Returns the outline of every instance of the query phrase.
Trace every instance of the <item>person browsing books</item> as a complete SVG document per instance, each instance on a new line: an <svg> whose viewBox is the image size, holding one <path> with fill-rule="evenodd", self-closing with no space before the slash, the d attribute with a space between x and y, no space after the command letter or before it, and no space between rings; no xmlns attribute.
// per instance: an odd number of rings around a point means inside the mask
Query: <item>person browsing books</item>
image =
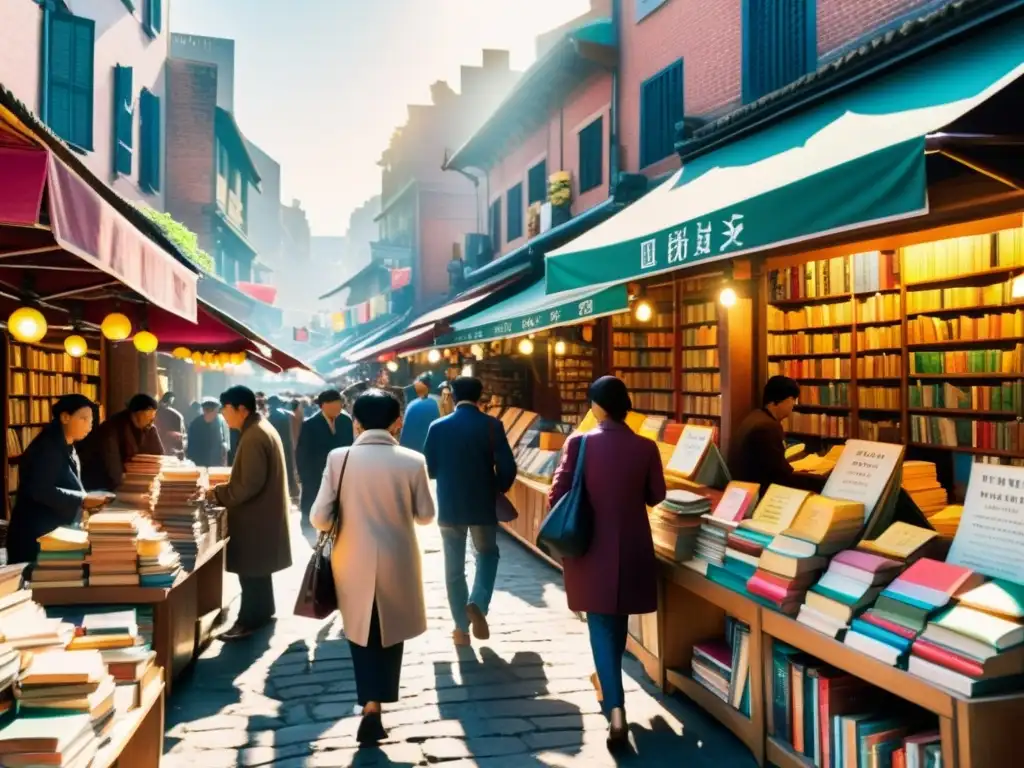
<svg viewBox="0 0 1024 768"><path fill-rule="evenodd" d="M733 480L759 483L762 495L772 483L818 492L822 489L824 478L796 471L785 457L785 434L782 423L793 411L800 394L799 386L795 380L784 376L772 376L763 388L762 407L753 411L741 422L730 443L727 462L730 473Z"/></svg>
<svg viewBox="0 0 1024 768"><path fill-rule="evenodd" d="M163 455L165 451L159 433L154 424L158 409L158 403L151 395L140 393L131 397L125 409L111 416L92 432L82 446L82 478L86 488L114 490L120 485L126 464L137 455Z"/></svg>
<svg viewBox="0 0 1024 768"><path fill-rule="evenodd" d="M60 397L52 408L52 421L35 437L22 454L19 465L20 483L11 517L7 540L8 558L11 563L32 562L38 557L39 547L37 539L62 526L80 523L83 510L100 508L110 500L109 494L86 492L81 479L80 464L75 444L89 435L93 425L94 403L82 394L71 394Z"/></svg>

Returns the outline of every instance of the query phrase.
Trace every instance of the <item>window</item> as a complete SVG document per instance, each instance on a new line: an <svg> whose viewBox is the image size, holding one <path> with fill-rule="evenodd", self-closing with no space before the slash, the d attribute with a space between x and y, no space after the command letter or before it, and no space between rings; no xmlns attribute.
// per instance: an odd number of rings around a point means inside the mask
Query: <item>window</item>
<svg viewBox="0 0 1024 768"><path fill-rule="evenodd" d="M528 186L528 204L532 204L535 202L546 202L548 196L547 183L547 173L546 160L543 160L529 169L527 182Z"/></svg>
<svg viewBox="0 0 1024 768"><path fill-rule="evenodd" d="M603 124L603 118L598 118L579 132L579 190L581 194L600 186L603 181L603 161L604 157Z"/></svg>
<svg viewBox="0 0 1024 768"><path fill-rule="evenodd" d="M133 68L117 65L114 69L114 117L113 121L114 133L114 174L132 175L132 165L134 120Z"/></svg>
<svg viewBox="0 0 1024 768"><path fill-rule="evenodd" d="M160 191L161 171L161 124L160 99L144 88L140 95L140 159L139 180L141 188L150 192Z"/></svg>
<svg viewBox="0 0 1024 768"><path fill-rule="evenodd" d="M742 76L742 94L744 102L753 101L790 83L815 69L817 62L816 0L744 0L742 7L742 37L743 53Z"/></svg>
<svg viewBox="0 0 1024 768"><path fill-rule="evenodd" d="M92 20L61 13L47 12L45 18L45 38L47 49L44 59L43 96L44 120L57 135L76 147L86 150L93 150L93 100L94 80L93 73L95 28Z"/></svg>
<svg viewBox="0 0 1024 768"><path fill-rule="evenodd" d="M684 115L683 62L679 60L643 83L641 88L640 143L640 164L642 168L666 158L674 152L676 124L682 120Z"/></svg>
<svg viewBox="0 0 1024 768"><path fill-rule="evenodd" d="M507 191L507 241L511 242L523 235L523 188L521 182Z"/></svg>
<svg viewBox="0 0 1024 768"><path fill-rule="evenodd" d="M500 198L492 202L489 212L489 229L490 233L492 250L495 255L501 252L501 200Z"/></svg>
<svg viewBox="0 0 1024 768"><path fill-rule="evenodd" d="M157 37L161 31L162 27L162 18L163 14L162 5L162 0L143 0L143 29L152 37Z"/></svg>

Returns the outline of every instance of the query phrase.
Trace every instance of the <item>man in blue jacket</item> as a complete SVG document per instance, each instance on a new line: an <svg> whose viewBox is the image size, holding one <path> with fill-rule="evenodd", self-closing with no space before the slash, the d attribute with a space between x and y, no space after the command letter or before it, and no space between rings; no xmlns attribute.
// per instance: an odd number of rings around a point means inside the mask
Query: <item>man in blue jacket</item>
<svg viewBox="0 0 1024 768"><path fill-rule="evenodd" d="M427 432L425 454L429 476L437 481L438 519L443 541L448 599L455 625L453 639L456 645L468 645L470 641L469 629L481 641L489 638L487 615L495 583L499 557L497 542L496 497L510 490L516 478L515 459L500 421L480 411L478 404L484 389L479 379L459 376L451 384L456 407L453 413L433 423ZM467 532L472 537L476 556L476 571L472 594L468 591L465 570Z"/></svg>
<svg viewBox="0 0 1024 768"><path fill-rule="evenodd" d="M431 378L429 374L423 374L416 379L414 386L415 398L407 406L403 421L400 439L400 445L411 449L423 454L426 439L429 428L433 422L440 418L440 411L437 401L430 397L430 390Z"/></svg>

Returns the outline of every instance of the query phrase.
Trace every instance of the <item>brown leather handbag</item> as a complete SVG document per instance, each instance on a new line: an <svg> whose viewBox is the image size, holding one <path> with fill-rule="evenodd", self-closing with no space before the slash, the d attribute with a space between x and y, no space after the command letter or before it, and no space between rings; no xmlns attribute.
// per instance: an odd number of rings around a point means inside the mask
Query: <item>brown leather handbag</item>
<svg viewBox="0 0 1024 768"><path fill-rule="evenodd" d="M325 619L339 608L335 583L331 563L331 556L341 525L340 493L349 456L346 452L340 475L338 488L335 493L332 529L328 532L320 532L318 539L304 574L300 589L293 612L297 616L315 619Z"/></svg>

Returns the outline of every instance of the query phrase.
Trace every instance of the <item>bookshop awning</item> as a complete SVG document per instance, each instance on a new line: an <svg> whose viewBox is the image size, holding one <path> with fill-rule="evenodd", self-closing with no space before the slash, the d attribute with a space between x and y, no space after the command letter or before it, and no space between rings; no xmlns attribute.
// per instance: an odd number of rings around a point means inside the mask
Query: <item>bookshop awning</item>
<svg viewBox="0 0 1024 768"><path fill-rule="evenodd" d="M624 211L548 255L545 263L548 293L642 278L650 275L927 213L926 138L940 130L956 131L956 122L1024 74L1024 20L1019 18L903 67L894 73L686 163L671 179Z"/></svg>
<svg viewBox="0 0 1024 768"><path fill-rule="evenodd" d="M380 342L351 353L346 356L349 361L354 363L371 361L381 355L402 352L411 349L425 346L433 338L435 327L434 323L411 329L389 337Z"/></svg>
<svg viewBox="0 0 1024 768"><path fill-rule="evenodd" d="M621 284L599 289L587 288L550 295L545 292L545 281L540 280L525 290L483 311L470 316L454 324L451 332L437 339L436 345L447 346L477 342L484 342L531 333L548 328L571 324L624 311L628 308L628 293L625 285Z"/></svg>

